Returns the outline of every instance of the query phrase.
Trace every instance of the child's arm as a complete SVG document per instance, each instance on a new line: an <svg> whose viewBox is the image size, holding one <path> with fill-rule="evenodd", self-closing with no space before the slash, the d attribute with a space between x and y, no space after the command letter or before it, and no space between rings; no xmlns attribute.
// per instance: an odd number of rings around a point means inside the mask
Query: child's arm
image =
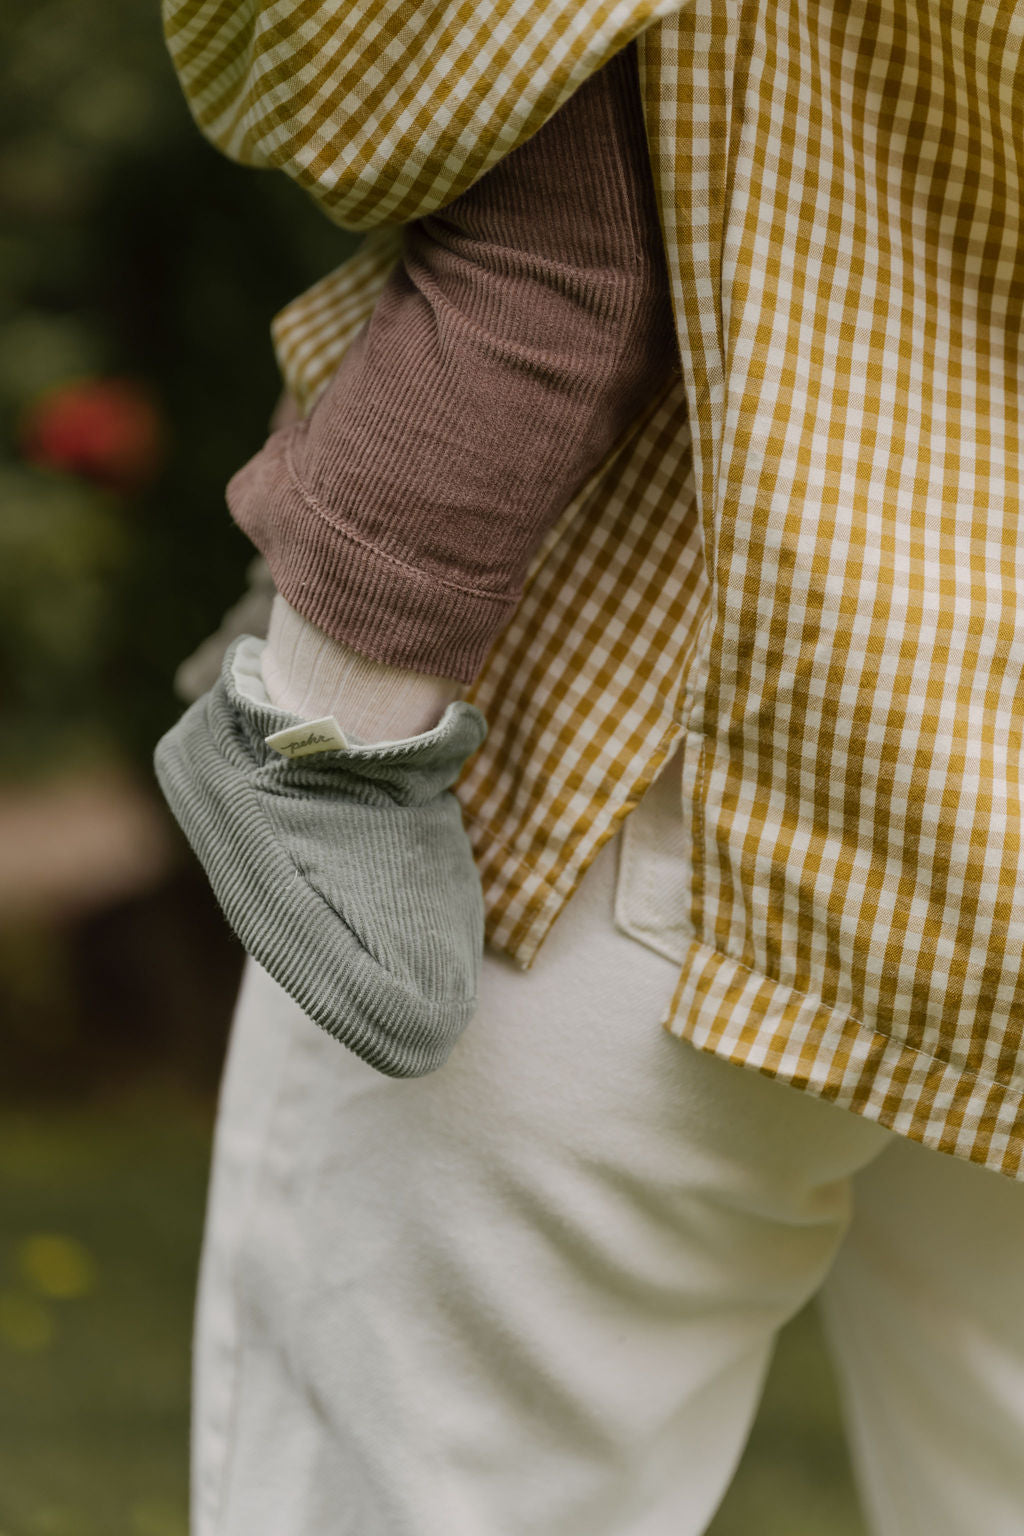
<svg viewBox="0 0 1024 1536"><path fill-rule="evenodd" d="M368 667L365 658L413 673L471 681L515 606L525 571L543 535L676 363L675 339L637 82L635 51L631 46L583 86L541 130L446 209L409 227L404 261L392 276L365 331L350 350L309 420L278 433L233 480L228 495L234 517L267 557L278 590L291 606L277 605L268 661L279 682L291 678L288 707L310 714L322 689L299 710L295 688L322 640L318 670L333 688L357 651L372 688L388 675ZM455 687L420 695L436 716ZM316 628L300 628L295 612Z"/></svg>
<svg viewBox="0 0 1024 1536"><path fill-rule="evenodd" d="M523 575L542 535L675 364L674 338L631 49L595 77L535 136L447 209L411 229L406 257L309 422L280 431L231 484L231 509L267 557L279 593L267 646L246 636L228 653L220 678L158 745L156 762L163 789L243 945L320 1025L381 1071L407 1077L440 1067L472 1014L483 947L483 892L452 785L487 730L481 712L463 699L443 708L458 680L471 680L515 605Z"/></svg>

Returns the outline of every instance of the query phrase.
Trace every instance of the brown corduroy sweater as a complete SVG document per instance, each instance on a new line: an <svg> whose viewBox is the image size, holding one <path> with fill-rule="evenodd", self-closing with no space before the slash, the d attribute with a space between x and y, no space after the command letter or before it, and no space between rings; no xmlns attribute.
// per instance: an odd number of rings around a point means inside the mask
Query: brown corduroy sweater
<svg viewBox="0 0 1024 1536"><path fill-rule="evenodd" d="M265 556L279 593L313 625L380 662L471 682L515 607L532 554L567 503L677 364L676 342L637 80L635 48L630 46L584 85L536 134L445 209L408 227L404 254L366 325L308 419L276 433L228 485L231 514Z"/></svg>

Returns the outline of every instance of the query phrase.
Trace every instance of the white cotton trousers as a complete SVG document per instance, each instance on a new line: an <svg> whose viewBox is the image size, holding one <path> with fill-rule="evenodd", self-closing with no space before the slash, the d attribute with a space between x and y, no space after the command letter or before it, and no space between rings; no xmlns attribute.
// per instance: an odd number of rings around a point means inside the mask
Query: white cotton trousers
<svg viewBox="0 0 1024 1536"><path fill-rule="evenodd" d="M245 974L222 1092L199 1291L193 1436L193 1536L700 1536L736 1468L757 1404L777 1329L817 1293L848 1412L851 1446L870 1530L879 1536L1020 1536L1024 1529L1024 1186L905 1142L857 1116L701 1052L659 1028L679 967L613 926L617 837L602 850L528 973L488 952L477 1016L443 1070L414 1082L384 1079L316 1028L255 964Z"/></svg>

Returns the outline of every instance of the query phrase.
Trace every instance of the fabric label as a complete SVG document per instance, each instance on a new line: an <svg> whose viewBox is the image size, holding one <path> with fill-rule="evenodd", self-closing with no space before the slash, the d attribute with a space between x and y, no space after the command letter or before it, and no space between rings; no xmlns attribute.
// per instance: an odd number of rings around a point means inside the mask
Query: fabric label
<svg viewBox="0 0 1024 1536"><path fill-rule="evenodd" d="M348 748L349 744L333 716L329 716L300 724L272 734L265 738L266 745L287 758L291 759L328 751Z"/></svg>

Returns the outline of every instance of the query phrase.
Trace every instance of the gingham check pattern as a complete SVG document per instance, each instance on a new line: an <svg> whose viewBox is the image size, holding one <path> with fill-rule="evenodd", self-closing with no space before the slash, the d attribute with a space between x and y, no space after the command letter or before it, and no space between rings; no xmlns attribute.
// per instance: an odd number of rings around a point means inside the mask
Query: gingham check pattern
<svg viewBox="0 0 1024 1536"><path fill-rule="evenodd" d="M681 0L495 0L485 5L465 0L255 0L162 0L165 37L193 115L205 134L226 154L249 165L281 168L310 192L330 218L350 229L368 229L418 218L453 199L507 152L531 135L578 86L649 24L676 9Z"/></svg>
<svg viewBox="0 0 1024 1536"><path fill-rule="evenodd" d="M665 1027L708 1050L833 1100L914 1139L1019 1177L1024 1173L1024 880L1021 873L1021 755L1024 744L1024 540L1020 489L1022 330L1024 311L1024 4L697 0L643 32L640 54L650 141L676 304L684 383L657 402L569 508L537 557L524 599L472 693L491 721L491 735L460 787L486 884L490 939L526 965L598 848L633 807L677 740L682 744L692 938ZM282 358L303 331L302 379L313 379L319 345L344 346L337 316L369 313L373 256L321 285L316 316L299 301L276 324Z"/></svg>

